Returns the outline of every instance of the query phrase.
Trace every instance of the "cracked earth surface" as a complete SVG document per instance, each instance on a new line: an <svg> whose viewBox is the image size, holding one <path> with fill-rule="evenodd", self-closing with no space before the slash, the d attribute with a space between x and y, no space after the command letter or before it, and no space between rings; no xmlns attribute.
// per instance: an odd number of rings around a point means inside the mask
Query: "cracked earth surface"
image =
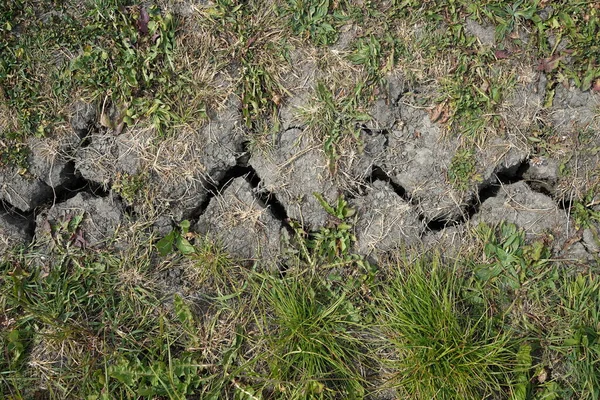
<svg viewBox="0 0 600 400"><path fill-rule="evenodd" d="M31 140L30 174L23 177L17 170L5 169L0 174L2 248L42 236L49 222L57 221L63 213L85 212L86 244L100 247L121 224L139 218L146 206L127 199L112 187L119 174L146 173L151 184L148 195L157 212L154 228L160 236L182 220L191 219L194 231L219 239L233 255L241 259L272 263L277 261L290 230L290 221L295 221L310 232L331 224L331 219L314 194L318 193L331 204L343 195L357 211L354 222L355 252L375 260L390 250L422 243L441 242L447 233L460 238L462 227L482 222L496 224L507 220L524 229L529 239L548 237L556 251L584 260L594 256L598 248L589 230L576 233L570 209L575 193L585 192L598 163L598 152L583 153L564 162L548 157L531 157L520 144L519 134L524 125L507 126L507 134L486 145L476 156L477 180L461 190L456 189L448 179L448 170L460 145L457 138L447 137L428 111L417 105L420 88L406 89L400 78L389 76L387 89L374 104L370 112L372 119L360 128L362 146L354 155L343 154L338 169L332 174L326 155L304 126L285 124L267 148L255 149L248 144L249 133L243 126L239 103L233 96L225 108L196 132L180 132L151 149L147 133L133 130L117 135L101 130L94 105L79 103L73 111L71 135L61 139L51 154L43 140ZM598 119L590 116L590 110L598 101L598 95L560 89L550 114L552 122L566 136L572 134L574 125L593 131L588 147L600 145ZM529 113L535 113L540 101L530 100L537 95L523 87L516 91L511 119L516 125ZM287 102L297 106L282 108L283 119L292 120L302 101L302 95ZM568 181L560 174L559 165L576 171Z"/></svg>

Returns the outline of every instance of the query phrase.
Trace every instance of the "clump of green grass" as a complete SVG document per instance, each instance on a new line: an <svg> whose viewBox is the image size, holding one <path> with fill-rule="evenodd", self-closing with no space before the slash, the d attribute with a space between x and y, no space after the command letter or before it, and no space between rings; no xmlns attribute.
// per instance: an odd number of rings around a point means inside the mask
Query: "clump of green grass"
<svg viewBox="0 0 600 400"><path fill-rule="evenodd" d="M566 358L568 367L566 380L574 393L578 393L581 399L595 399L600 397L600 281L596 276L589 274L579 274L566 280L560 301L559 313L564 315L564 320L567 324L567 329L560 333L563 339L558 349Z"/></svg>
<svg viewBox="0 0 600 400"><path fill-rule="evenodd" d="M359 142L360 130L356 124L369 120L370 116L362 110L364 97L364 84L358 83L350 93L345 93L341 90L335 91L323 82L319 82L316 88L315 95L310 106L302 111L302 116L311 132L323 142L323 148L329 159L330 170L335 171L341 148L349 142Z"/></svg>
<svg viewBox="0 0 600 400"><path fill-rule="evenodd" d="M257 131L262 119L275 118L277 107L282 100L285 90L280 83L279 74L286 70L288 62L286 58L287 44L287 38L281 28L281 22L276 15L275 5L269 2L251 1L239 4L229 0L219 0L211 7L204 11L209 23L209 29L218 35L225 44L224 48L227 53L229 67L240 67L235 73L239 75L236 88L242 103L242 113L246 126Z"/></svg>
<svg viewBox="0 0 600 400"><path fill-rule="evenodd" d="M356 322L357 317L344 294L337 294L328 289L320 279L314 276L295 276L284 278L265 276L260 282L258 296L263 299L264 309L260 310L264 332L265 342L262 348L268 371L266 391L274 394L276 398L289 399L332 398L360 398L364 392L363 384L358 371L362 356L360 352L360 340L352 333L358 326Z"/></svg>
<svg viewBox="0 0 600 400"><path fill-rule="evenodd" d="M340 1L320 0L286 0L279 11L280 15L284 16L294 34L308 38L314 43L318 45L330 45L336 42L339 34L338 31L339 26L350 19L348 14L352 11L349 2L345 0Z"/></svg>
<svg viewBox="0 0 600 400"><path fill-rule="evenodd" d="M417 399L478 399L504 390L510 381L510 375L517 365L511 334L501 331L483 302L471 293L466 279L454 268L443 265L439 257L435 256L401 261L392 274L392 278L382 289L375 313L386 342L396 353L396 358L384 362L392 371L388 384L397 389L401 395Z"/></svg>
<svg viewBox="0 0 600 400"><path fill-rule="evenodd" d="M481 180L480 176L477 173L475 155L472 149L461 149L453 156L448 171L448 179L455 189L461 191L465 191L476 182Z"/></svg>
<svg viewBox="0 0 600 400"><path fill-rule="evenodd" d="M55 235L31 248L4 255L0 261L0 319L1 323L0 342L5 350L0 353L0 396L27 398L42 396L46 398L80 398L97 399L153 397L182 398L208 392L216 398L229 386L229 381L222 376L232 363L223 358L223 362L208 363L198 349L201 345L199 322L192 312L192 306L184 299L176 295L169 307L169 298L161 293L156 283L155 254L150 237L139 234L132 248L122 252L87 250L76 240L80 218L72 218L73 223L62 224ZM224 349L210 349L217 353ZM213 377L206 383L206 376Z"/></svg>

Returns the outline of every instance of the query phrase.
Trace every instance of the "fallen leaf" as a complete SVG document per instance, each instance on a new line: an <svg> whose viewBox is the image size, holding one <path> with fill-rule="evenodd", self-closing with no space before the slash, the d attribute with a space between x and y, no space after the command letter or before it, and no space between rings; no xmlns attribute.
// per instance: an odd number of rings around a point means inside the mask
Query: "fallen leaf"
<svg viewBox="0 0 600 400"><path fill-rule="evenodd" d="M496 59L500 60L502 59L506 59L510 57L510 52L506 50L496 50L494 54L495 54Z"/></svg>
<svg viewBox="0 0 600 400"><path fill-rule="evenodd" d="M103 111L101 114L100 119L100 125L106 128L112 129L114 125L110 118L110 117L107 112Z"/></svg>
<svg viewBox="0 0 600 400"><path fill-rule="evenodd" d="M150 20L149 14L148 13L146 9L142 7L141 9L140 7L139 19L138 17L137 24L138 30L141 35L146 35L149 33L148 28L148 24Z"/></svg>
<svg viewBox="0 0 600 400"><path fill-rule="evenodd" d="M125 125L125 121L121 121L116 127L113 132L114 135L117 136L121 134L123 130Z"/></svg>
<svg viewBox="0 0 600 400"><path fill-rule="evenodd" d="M597 78L591 88L592 91L596 92L600 92L600 78Z"/></svg>
<svg viewBox="0 0 600 400"><path fill-rule="evenodd" d="M537 68L538 71L543 71L547 73L549 73L558 67L559 63L564 57L564 55L562 56L555 55L553 56L548 58L540 59Z"/></svg>
<svg viewBox="0 0 600 400"><path fill-rule="evenodd" d="M88 244L83 235L83 232L79 227L73 235L72 235L70 239L73 246L84 249Z"/></svg>
<svg viewBox="0 0 600 400"><path fill-rule="evenodd" d="M448 121L449 117L449 113L448 110L447 105L444 101L436 106L428 110L429 116L431 121L434 122L438 122L442 124Z"/></svg>

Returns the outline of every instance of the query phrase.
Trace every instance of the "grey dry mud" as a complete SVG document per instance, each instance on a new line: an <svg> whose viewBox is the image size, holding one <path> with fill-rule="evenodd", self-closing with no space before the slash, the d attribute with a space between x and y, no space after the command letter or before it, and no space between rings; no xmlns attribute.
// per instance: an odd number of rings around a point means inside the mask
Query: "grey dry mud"
<svg viewBox="0 0 600 400"><path fill-rule="evenodd" d="M154 207L156 232L163 235L182 219L192 219L194 231L219 239L236 258L273 263L281 253L290 233L289 220L297 221L306 231L316 231L328 225L331 219L314 194L318 193L331 204L344 195L357 211L353 224L357 240L353 251L376 259L395 248L438 242L465 234L461 226L481 222L496 224L505 219L525 229L528 239L549 235L556 251L562 251L575 234L570 209L574 201L591 188L598 173L600 140L597 119L592 114L599 96L560 88L550 111L541 109L541 96L532 85L516 88L513 105L516 110L506 121L515 124L532 114L539 115L532 123L556 127L557 139L566 149L542 157L528 153L519 136L527 126L507 126L506 134L491 141L474 155L477 178L459 191L448 178L448 171L461 145L460 138L448 136L426 107L420 106L428 88L409 88L400 74L392 74L370 112L372 120L359 126L361 146L343 154L334 174L322 146L304 125L299 124L298 111L309 99L304 88L281 109L283 127L269 147L255 148L247 145L253 134L244 127L239 102L232 96L225 107L197 131L182 131L156 145L148 131L129 129L118 133L99 124L99 107L78 102L73 112L72 133L50 147L43 141L32 140L29 175L23 176L16 168L3 170L0 175L2 209L0 227L2 248L42 236L49 226L78 212L85 216L81 229L86 246L103 246L118 226L143 217L149 206L121 196L113 187L121 175L146 174L146 197ZM596 224L582 231L574 256L586 259L597 254ZM572 175L560 174L560 168L572 170Z"/></svg>

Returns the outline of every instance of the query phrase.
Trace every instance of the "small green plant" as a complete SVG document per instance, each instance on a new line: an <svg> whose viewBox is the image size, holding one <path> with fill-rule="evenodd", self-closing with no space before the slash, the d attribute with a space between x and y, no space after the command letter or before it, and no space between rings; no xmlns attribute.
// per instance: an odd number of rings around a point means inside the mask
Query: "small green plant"
<svg viewBox="0 0 600 400"><path fill-rule="evenodd" d="M363 65L365 68L369 77L369 83L376 85L381 84L386 73L392 70L395 64L398 50L400 43L388 33L381 38L372 35L367 38L361 38L354 45L355 49L347 58L355 64Z"/></svg>
<svg viewBox="0 0 600 400"><path fill-rule="evenodd" d="M16 167L23 171L27 169L28 165L28 156L30 152L25 144L14 138L15 134L6 134L6 140L0 143L0 168L5 167Z"/></svg>
<svg viewBox="0 0 600 400"><path fill-rule="evenodd" d="M438 256L401 261L392 274L392 279L386 283L378 297L380 301L374 311L388 346L394 349L396 356L384 363L394 370L388 384L400 390L401 396L420 399L479 399L500 391L510 383L512 373L518 365L511 335L500 330L493 318L489 316L484 299L467 291L468 281L454 268L442 264Z"/></svg>
<svg viewBox="0 0 600 400"><path fill-rule="evenodd" d="M144 188L145 182L145 178L144 174L138 174L132 175L125 173L121 174L118 173L112 186L112 190L117 193L129 204L133 204L139 192Z"/></svg>
<svg viewBox="0 0 600 400"><path fill-rule="evenodd" d="M340 155L339 147L350 140L358 143L360 131L356 124L369 120L370 116L366 113L361 111L361 100L365 89L364 84L358 84L353 90L351 94L341 97L336 96L332 90L323 82L318 82L312 107L302 111L309 129L319 138L323 140L323 148L329 159L329 167L334 172L336 168L335 164Z"/></svg>
<svg viewBox="0 0 600 400"><path fill-rule="evenodd" d="M341 261L348 258L351 245L357 240L352 232L352 225L349 219L355 214L355 210L349 207L347 202L343 197L339 197L333 208L320 194L315 192L314 195L323 207L336 221L329 227L324 227L314 234L314 238L309 244L309 248L312 249L317 259L329 262Z"/></svg>
<svg viewBox="0 0 600 400"><path fill-rule="evenodd" d="M218 0L213 7L209 8L206 15L212 23L211 28L219 33L219 37L224 37L229 44L225 51L230 59L229 63L239 63L241 75L236 88L241 100L242 106L241 110L246 126L256 131L265 118L271 118L276 119L276 111L285 91L278 79L278 70L289 61L285 59L287 43L280 30L280 20L276 19L277 29L274 29L269 25L275 23L275 14L274 5L267 2L253 1L243 3L227 0ZM262 18L255 18L258 14Z"/></svg>
<svg viewBox="0 0 600 400"><path fill-rule="evenodd" d="M346 15L348 6L346 1L314 0L286 0L285 4L279 12L283 15L290 15L287 19L293 32L298 35L306 36L319 45L329 45L335 43L338 37L337 27L349 18Z"/></svg>
<svg viewBox="0 0 600 400"><path fill-rule="evenodd" d="M455 189L461 191L466 191L475 182L481 180L480 176L477 173L475 156L473 151L469 149L464 149L456 152L452 159L448 172L448 179Z"/></svg>
<svg viewBox="0 0 600 400"><path fill-rule="evenodd" d="M195 252L195 248L191 245L187 238L189 232L190 224L189 220L185 220L180 223L178 228L174 229L168 234L157 242L156 245L158 252L161 256L165 256L171 253L176 249L185 255L191 254Z"/></svg>
<svg viewBox="0 0 600 400"><path fill-rule="evenodd" d="M596 192L593 188L587 192L584 198L580 201L574 201L572 207L572 217L575 222L576 229L585 228L583 229L592 227L594 223L600 222L600 211L596 211L589 205L593 203L594 196Z"/></svg>
<svg viewBox="0 0 600 400"><path fill-rule="evenodd" d="M264 315L272 315L265 323L265 326L273 326L273 330L264 333L267 340L266 359L269 371L268 381L272 383L275 396L282 399L319 399L348 398L362 398L364 391L357 369L361 359L358 339L350 333L356 326L353 308L347 305L348 300L344 294L336 294L330 291L318 277L308 275L288 277L283 279L267 276L260 283L261 295L265 300L266 309Z"/></svg>

